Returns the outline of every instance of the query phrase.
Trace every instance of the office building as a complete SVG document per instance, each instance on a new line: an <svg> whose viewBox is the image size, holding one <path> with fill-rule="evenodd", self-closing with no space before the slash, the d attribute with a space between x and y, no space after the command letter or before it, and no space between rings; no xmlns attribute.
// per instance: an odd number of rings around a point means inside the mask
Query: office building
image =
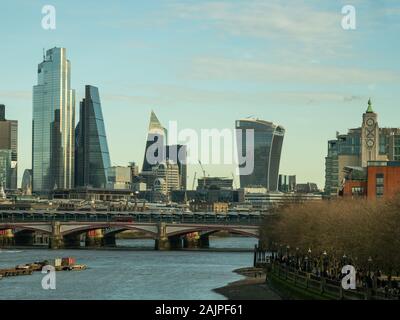
<svg viewBox="0 0 400 320"><path fill-rule="evenodd" d="M154 180L153 185L153 190L162 194L169 195L171 191L176 190L181 190L180 183L179 166L171 160L168 160L164 162L157 165L152 168Z"/></svg>
<svg viewBox="0 0 400 320"><path fill-rule="evenodd" d="M369 100L366 112L363 114L361 127L349 129L347 134L341 134L337 133L336 139L328 141L328 153L325 159L325 194L329 196L337 196L343 185L345 177L345 167L366 167L369 161L395 161L400 160L400 128L380 128L378 124L378 116L373 110L371 100Z"/></svg>
<svg viewBox="0 0 400 320"><path fill-rule="evenodd" d="M400 191L400 161L368 161L366 167L344 167L345 175L345 179L342 187L339 193L339 195L347 197L365 197L371 200L374 200L380 198L389 198L397 195Z"/></svg>
<svg viewBox="0 0 400 320"><path fill-rule="evenodd" d="M320 191L316 183L308 182L306 183L300 183L296 185L296 192L299 193L305 193L303 194L312 193L319 193Z"/></svg>
<svg viewBox="0 0 400 320"><path fill-rule="evenodd" d="M163 127L157 117L152 110L151 113L149 125L143 164L142 168L142 172L151 172L153 167L159 163L165 161L166 157L167 134L167 130Z"/></svg>
<svg viewBox="0 0 400 320"><path fill-rule="evenodd" d="M242 144L238 138L237 141L238 145L237 149L239 162L241 158L248 155L245 149L250 149L252 154L254 155L250 161L254 161L254 168L251 173L246 172L246 166L252 165L248 163L243 163L239 164L240 184L242 188L249 187L263 187L270 191L278 191L278 179L280 160L283 141L285 130L282 126L276 125L271 122L257 119L245 119L236 121L236 129L241 132ZM247 141L246 129L254 133L254 141Z"/></svg>
<svg viewBox="0 0 400 320"><path fill-rule="evenodd" d="M232 178L218 177L202 177L204 178L199 178L198 181L197 189L212 189L216 190L225 189L232 190L233 188L233 180Z"/></svg>
<svg viewBox="0 0 400 320"><path fill-rule="evenodd" d="M0 149L0 185L3 189L7 189L7 186L10 185L11 177L11 150L7 149Z"/></svg>
<svg viewBox="0 0 400 320"><path fill-rule="evenodd" d="M32 152L33 192L46 193L56 188L67 189L72 188L74 184L75 121L75 91L71 89L71 64L66 55L66 49L55 47L47 51L42 62L38 65L37 76L37 84L33 88L33 118L32 129L33 133Z"/></svg>
<svg viewBox="0 0 400 320"><path fill-rule="evenodd" d="M131 171L131 167L127 166L126 167L122 166L112 166L108 168L108 178L107 189L116 190L131 190L132 188Z"/></svg>
<svg viewBox="0 0 400 320"><path fill-rule="evenodd" d="M98 88L88 85L85 88L85 97L80 104L80 116L78 124L75 131L76 138L75 149L75 186L80 187L106 188L108 180L108 170L111 165L105 128L99 93Z"/></svg>
<svg viewBox="0 0 400 320"><path fill-rule="evenodd" d="M184 145L167 145L166 154L166 160L170 160L178 165L179 171L180 187L183 191L187 189L187 147Z"/></svg>
<svg viewBox="0 0 400 320"><path fill-rule="evenodd" d="M14 120L7 120L5 116L5 105L1 104L0 107L0 150L2 150L2 163L0 169L6 177L3 178L3 188L9 190L17 190L17 179L18 157L18 121ZM10 153L10 159L8 160L9 156L8 153Z"/></svg>
<svg viewBox="0 0 400 320"><path fill-rule="evenodd" d="M25 169L22 180L21 187L22 191L24 195L31 195L32 193L32 170L30 169Z"/></svg>
<svg viewBox="0 0 400 320"><path fill-rule="evenodd" d="M296 175L287 175L279 174L278 190L282 192L295 192L296 190Z"/></svg>

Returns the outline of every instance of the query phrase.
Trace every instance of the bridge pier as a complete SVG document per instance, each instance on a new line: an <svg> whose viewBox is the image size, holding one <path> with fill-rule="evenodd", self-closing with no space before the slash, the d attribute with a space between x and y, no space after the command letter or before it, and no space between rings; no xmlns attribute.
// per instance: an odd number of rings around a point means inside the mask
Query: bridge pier
<svg viewBox="0 0 400 320"><path fill-rule="evenodd" d="M156 239L155 240L155 250L159 250L161 251L166 250L170 250L171 246L170 245L169 239L168 238L158 239L160 238Z"/></svg>
<svg viewBox="0 0 400 320"><path fill-rule="evenodd" d="M6 247L14 245L15 241L14 236L12 229L2 229L4 230L0 230L0 247Z"/></svg>
<svg viewBox="0 0 400 320"><path fill-rule="evenodd" d="M164 222L160 222L158 225L158 235L155 241L155 249L158 250L182 249L182 240L180 236L174 236L168 237L167 234L167 224Z"/></svg>
<svg viewBox="0 0 400 320"><path fill-rule="evenodd" d="M58 221L53 221L52 224L52 233L49 240L49 248L52 249L59 249L64 247L64 240L62 235L61 234L60 229L61 223Z"/></svg>

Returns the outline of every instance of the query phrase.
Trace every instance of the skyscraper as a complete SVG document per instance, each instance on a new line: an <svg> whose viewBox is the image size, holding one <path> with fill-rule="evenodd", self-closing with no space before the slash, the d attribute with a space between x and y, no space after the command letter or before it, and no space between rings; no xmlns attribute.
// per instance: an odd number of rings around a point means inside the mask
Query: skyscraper
<svg viewBox="0 0 400 320"><path fill-rule="evenodd" d="M0 104L0 150L2 151L3 159L1 167L5 180L2 181L4 189L9 189L13 190L17 189L17 175L18 153L18 121L14 120L6 120L5 115L5 106ZM10 156L9 162L7 159L9 158L8 154L9 152Z"/></svg>
<svg viewBox="0 0 400 320"><path fill-rule="evenodd" d="M21 184L21 188L24 195L31 195L32 189L32 170L30 169L25 169L22 180Z"/></svg>
<svg viewBox="0 0 400 320"><path fill-rule="evenodd" d="M179 169L180 185L180 187L183 191L187 189L187 147L184 145L177 144L179 145L169 145L167 146L166 157L167 160L170 160L177 164Z"/></svg>
<svg viewBox="0 0 400 320"><path fill-rule="evenodd" d="M167 135L167 131L161 124L157 117L153 111L151 111L148 133L144 158L142 169L142 172L152 172L152 167L165 160L166 156Z"/></svg>
<svg viewBox="0 0 400 320"><path fill-rule="evenodd" d="M85 97L80 104L80 119L75 132L76 136L75 151L75 186L90 186L94 188L106 188L108 179L107 176L108 170L111 165L101 105L98 88L93 86L87 85L85 88Z"/></svg>
<svg viewBox="0 0 400 320"><path fill-rule="evenodd" d="M71 77L71 66L70 62L66 57L66 49L55 47L47 51L43 61L38 66L38 79L37 84L33 88L33 120L32 129L33 133L32 154L33 186L33 192L48 192L56 188L61 188L68 189L74 187L74 149L75 139L74 135L75 117L75 91L71 89L70 83Z"/></svg>
<svg viewBox="0 0 400 320"><path fill-rule="evenodd" d="M237 147L239 158L246 155L246 146L252 141L247 141L246 130L253 130L254 136L254 168L250 174L243 174L245 168L247 163L239 164L240 183L242 188L249 187L265 187L269 191L278 191L278 181L281 152L285 130L282 126L276 125L267 121L256 119L244 119L236 121L236 129L242 133L242 143Z"/></svg>

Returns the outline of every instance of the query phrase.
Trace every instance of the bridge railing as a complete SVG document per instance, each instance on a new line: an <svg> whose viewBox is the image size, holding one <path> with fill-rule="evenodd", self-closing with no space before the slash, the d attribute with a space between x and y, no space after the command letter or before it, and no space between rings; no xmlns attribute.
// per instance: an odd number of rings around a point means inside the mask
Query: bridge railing
<svg viewBox="0 0 400 320"><path fill-rule="evenodd" d="M127 222L147 222L152 223L156 222L179 223L201 223L224 224L253 225L259 225L261 221L261 218L256 216L242 217L236 217L210 214L204 216L196 215L186 216L185 214L179 215L176 214L172 215L153 213L120 213L121 217L118 212L114 213L78 212L54 212L38 213L26 211L22 212L0 212L0 222L31 222L68 221L102 222L116 222L120 221Z"/></svg>

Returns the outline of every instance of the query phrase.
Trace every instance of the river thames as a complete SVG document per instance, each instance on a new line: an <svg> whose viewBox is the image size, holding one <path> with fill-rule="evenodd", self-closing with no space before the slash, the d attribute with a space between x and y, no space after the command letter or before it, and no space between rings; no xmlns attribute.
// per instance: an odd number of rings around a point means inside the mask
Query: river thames
<svg viewBox="0 0 400 320"><path fill-rule="evenodd" d="M36 261L70 256L76 258L77 263L86 264L89 269L82 271L56 272L56 290L43 290L41 284L43 274L36 272L32 275L3 278L0 282L0 299L135 299L224 299L224 297L212 291L212 289L224 286L230 282L243 278L232 271L238 268L251 266L253 262L253 252L214 251L211 249L253 249L257 239L240 237L210 238L210 251L153 251L154 241L150 240L118 240L117 245L127 247L127 250L119 249L103 250L86 249L70 250L28 249L26 250L0 249L0 268L13 267L18 264L30 263Z"/></svg>

